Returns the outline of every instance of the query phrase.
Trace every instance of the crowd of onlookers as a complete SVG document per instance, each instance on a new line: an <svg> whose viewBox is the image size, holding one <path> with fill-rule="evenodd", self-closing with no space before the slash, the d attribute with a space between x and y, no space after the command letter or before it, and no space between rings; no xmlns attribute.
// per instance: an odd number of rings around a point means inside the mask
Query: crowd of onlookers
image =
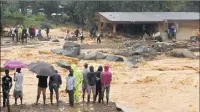
<svg viewBox="0 0 200 112"><path fill-rule="evenodd" d="M104 93L106 90L106 104L108 105L109 100L110 86L112 79L112 74L109 69L109 65L104 65L104 67L100 66L98 67L97 71L94 71L94 67L92 66L88 66L87 62L85 65L84 63L84 68L81 74L82 74L81 77L76 77L76 73L77 73L73 68L69 67L68 70L69 72L66 77L66 88L65 90L67 94L68 92L69 98L69 102L70 106L73 106L74 104L75 92L79 92L79 86L76 86L76 83L82 83L82 99L84 103L85 101L85 96L87 93L87 102L89 105L91 97L93 98L93 103L95 103L98 97L98 103L104 103ZM58 70L57 72L56 69L54 75L50 76L49 79L49 83L47 83L48 76L45 76L37 75L38 81L38 87L37 92L36 105L37 105L40 98L40 95L42 91L43 97L43 103L45 106L46 102L46 90L49 84L50 96L50 100L52 105L53 103L53 91L55 92L56 96L57 105L59 105L59 90L60 86L63 82L62 81L61 75L58 74ZM23 96L23 92L22 94L23 88L23 73L21 72L21 68L17 68L15 73L14 74L14 79L15 83L14 88L14 93L13 95L15 99L15 103L17 106L17 100L19 97L22 105ZM4 108L8 102L9 105L9 93L12 86L12 78L9 74L9 70L5 70L5 75L2 79L3 100L3 106Z"/></svg>
<svg viewBox="0 0 200 112"><path fill-rule="evenodd" d="M25 26L17 25L15 26L11 26L10 30L12 38L12 41L17 43L18 42L25 43L23 42L27 43L27 39L29 36L31 40L32 39L36 37L36 36L38 37L42 37L42 31L41 27L38 28L38 32L36 32L36 30L35 26L31 25L33 26L30 26L30 28L26 28ZM49 27L46 28L46 34L48 38L49 36Z"/></svg>

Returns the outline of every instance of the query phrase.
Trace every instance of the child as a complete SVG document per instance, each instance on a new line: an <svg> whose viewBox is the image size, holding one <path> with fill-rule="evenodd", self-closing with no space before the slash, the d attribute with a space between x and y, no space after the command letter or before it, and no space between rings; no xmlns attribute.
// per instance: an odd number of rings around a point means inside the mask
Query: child
<svg viewBox="0 0 200 112"><path fill-rule="evenodd" d="M6 102L8 107L9 103L9 93L12 86L12 79L9 75L9 70L5 70L5 74L6 74L2 79L2 84L3 98L3 107L5 107Z"/></svg>
<svg viewBox="0 0 200 112"><path fill-rule="evenodd" d="M73 106L74 104L74 95L76 80L75 82L75 77L73 75L73 70L72 69L68 72L70 72L68 76L67 77L66 91L68 93L69 97L69 102L70 106Z"/></svg>

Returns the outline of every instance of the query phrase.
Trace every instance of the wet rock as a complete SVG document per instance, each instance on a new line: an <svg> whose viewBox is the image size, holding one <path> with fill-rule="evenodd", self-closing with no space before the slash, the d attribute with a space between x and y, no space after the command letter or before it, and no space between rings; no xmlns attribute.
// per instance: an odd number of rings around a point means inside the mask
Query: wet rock
<svg viewBox="0 0 200 112"><path fill-rule="evenodd" d="M64 37L62 36L57 37L60 39L64 39Z"/></svg>
<svg viewBox="0 0 200 112"><path fill-rule="evenodd" d="M125 61L124 61L126 65L128 65L130 67L136 67L136 62L137 64L138 58L134 56L132 57L127 58Z"/></svg>
<svg viewBox="0 0 200 112"><path fill-rule="evenodd" d="M67 63L61 60L55 63L57 64L57 65L63 68L67 68L65 69L70 68L70 64Z"/></svg>
<svg viewBox="0 0 200 112"><path fill-rule="evenodd" d="M158 53L154 48L146 46L143 45L143 46L138 47L133 53L133 54L142 55L146 55L146 54L150 56L157 56Z"/></svg>
<svg viewBox="0 0 200 112"><path fill-rule="evenodd" d="M63 49L67 51L62 54L64 55L68 54L66 55L70 54L73 54L73 57L76 53L77 56L80 55L80 45L72 42L65 42L64 46L63 44ZM68 52L68 53L67 54L67 52Z"/></svg>
<svg viewBox="0 0 200 112"><path fill-rule="evenodd" d="M62 48L59 48L51 50L53 53L58 54L62 54L63 50Z"/></svg>
<svg viewBox="0 0 200 112"><path fill-rule="evenodd" d="M38 40L41 41L49 41L50 39L50 38L38 37Z"/></svg>
<svg viewBox="0 0 200 112"><path fill-rule="evenodd" d="M84 59L85 55L85 53L82 53L78 56L77 57L79 60Z"/></svg>
<svg viewBox="0 0 200 112"><path fill-rule="evenodd" d="M80 53L80 48L75 47L69 50L64 50L62 51L62 55L72 57L77 57Z"/></svg>
<svg viewBox="0 0 200 112"><path fill-rule="evenodd" d="M158 54L158 52L153 48L149 47L145 47L143 52L148 54L152 56L157 56Z"/></svg>
<svg viewBox="0 0 200 112"><path fill-rule="evenodd" d="M53 39L55 40L52 40L52 42L61 42L57 39Z"/></svg>
<svg viewBox="0 0 200 112"><path fill-rule="evenodd" d="M158 52L165 52L169 51L173 49L173 44L171 43L161 42L157 42L153 44L152 47L153 48Z"/></svg>
<svg viewBox="0 0 200 112"><path fill-rule="evenodd" d="M85 60L92 60L101 59L105 59L106 57L103 53L99 52L93 52L86 54L84 57Z"/></svg>
<svg viewBox="0 0 200 112"><path fill-rule="evenodd" d="M63 46L63 49L71 49L73 47L80 47L80 45L72 42L65 42Z"/></svg>
<svg viewBox="0 0 200 112"><path fill-rule="evenodd" d="M198 47L189 47L188 49L193 52L200 52L200 48Z"/></svg>
<svg viewBox="0 0 200 112"><path fill-rule="evenodd" d="M175 47L178 48L186 48L187 46L187 42L181 41L179 41L175 43Z"/></svg>
<svg viewBox="0 0 200 112"><path fill-rule="evenodd" d="M170 52L170 54L171 56L176 57L182 57L183 59L183 57L187 58L191 58L195 59L196 58L195 54L188 49L176 49Z"/></svg>
<svg viewBox="0 0 200 112"><path fill-rule="evenodd" d="M125 60L121 57L113 55L109 55L111 56L107 56L106 59L108 61L113 61L116 62L123 61Z"/></svg>

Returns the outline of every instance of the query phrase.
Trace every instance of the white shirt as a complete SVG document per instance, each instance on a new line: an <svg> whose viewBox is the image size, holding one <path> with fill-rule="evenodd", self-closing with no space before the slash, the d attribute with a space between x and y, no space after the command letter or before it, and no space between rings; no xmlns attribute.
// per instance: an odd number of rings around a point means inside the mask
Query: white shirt
<svg viewBox="0 0 200 112"><path fill-rule="evenodd" d="M75 88L76 80L75 82L75 77L73 76L67 76L66 80L67 79L66 83L67 81L67 90L69 90L69 91L74 89Z"/></svg>
<svg viewBox="0 0 200 112"><path fill-rule="evenodd" d="M11 29L12 34L15 34L15 31L14 33L15 29L13 26Z"/></svg>
<svg viewBox="0 0 200 112"><path fill-rule="evenodd" d="M15 86L14 90L18 91L22 91L22 89L23 77L22 73L20 73L16 72L14 77L15 85Z"/></svg>

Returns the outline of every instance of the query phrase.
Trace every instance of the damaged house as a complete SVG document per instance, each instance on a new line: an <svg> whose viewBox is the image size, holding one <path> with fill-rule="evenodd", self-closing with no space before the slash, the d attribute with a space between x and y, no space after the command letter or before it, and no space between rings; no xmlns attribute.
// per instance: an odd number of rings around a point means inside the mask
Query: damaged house
<svg viewBox="0 0 200 112"><path fill-rule="evenodd" d="M193 33L196 29L199 29L200 16L198 12L98 12L96 15L97 20L98 24L98 32L102 32L102 29L108 31L111 29L110 32L115 33L121 32L123 33L127 33L133 35L143 35L144 32L148 34L150 36L158 31L160 32L164 40L168 38L168 34L167 30L171 24L175 24L176 26L177 33L176 34L177 40L189 40Z"/></svg>

